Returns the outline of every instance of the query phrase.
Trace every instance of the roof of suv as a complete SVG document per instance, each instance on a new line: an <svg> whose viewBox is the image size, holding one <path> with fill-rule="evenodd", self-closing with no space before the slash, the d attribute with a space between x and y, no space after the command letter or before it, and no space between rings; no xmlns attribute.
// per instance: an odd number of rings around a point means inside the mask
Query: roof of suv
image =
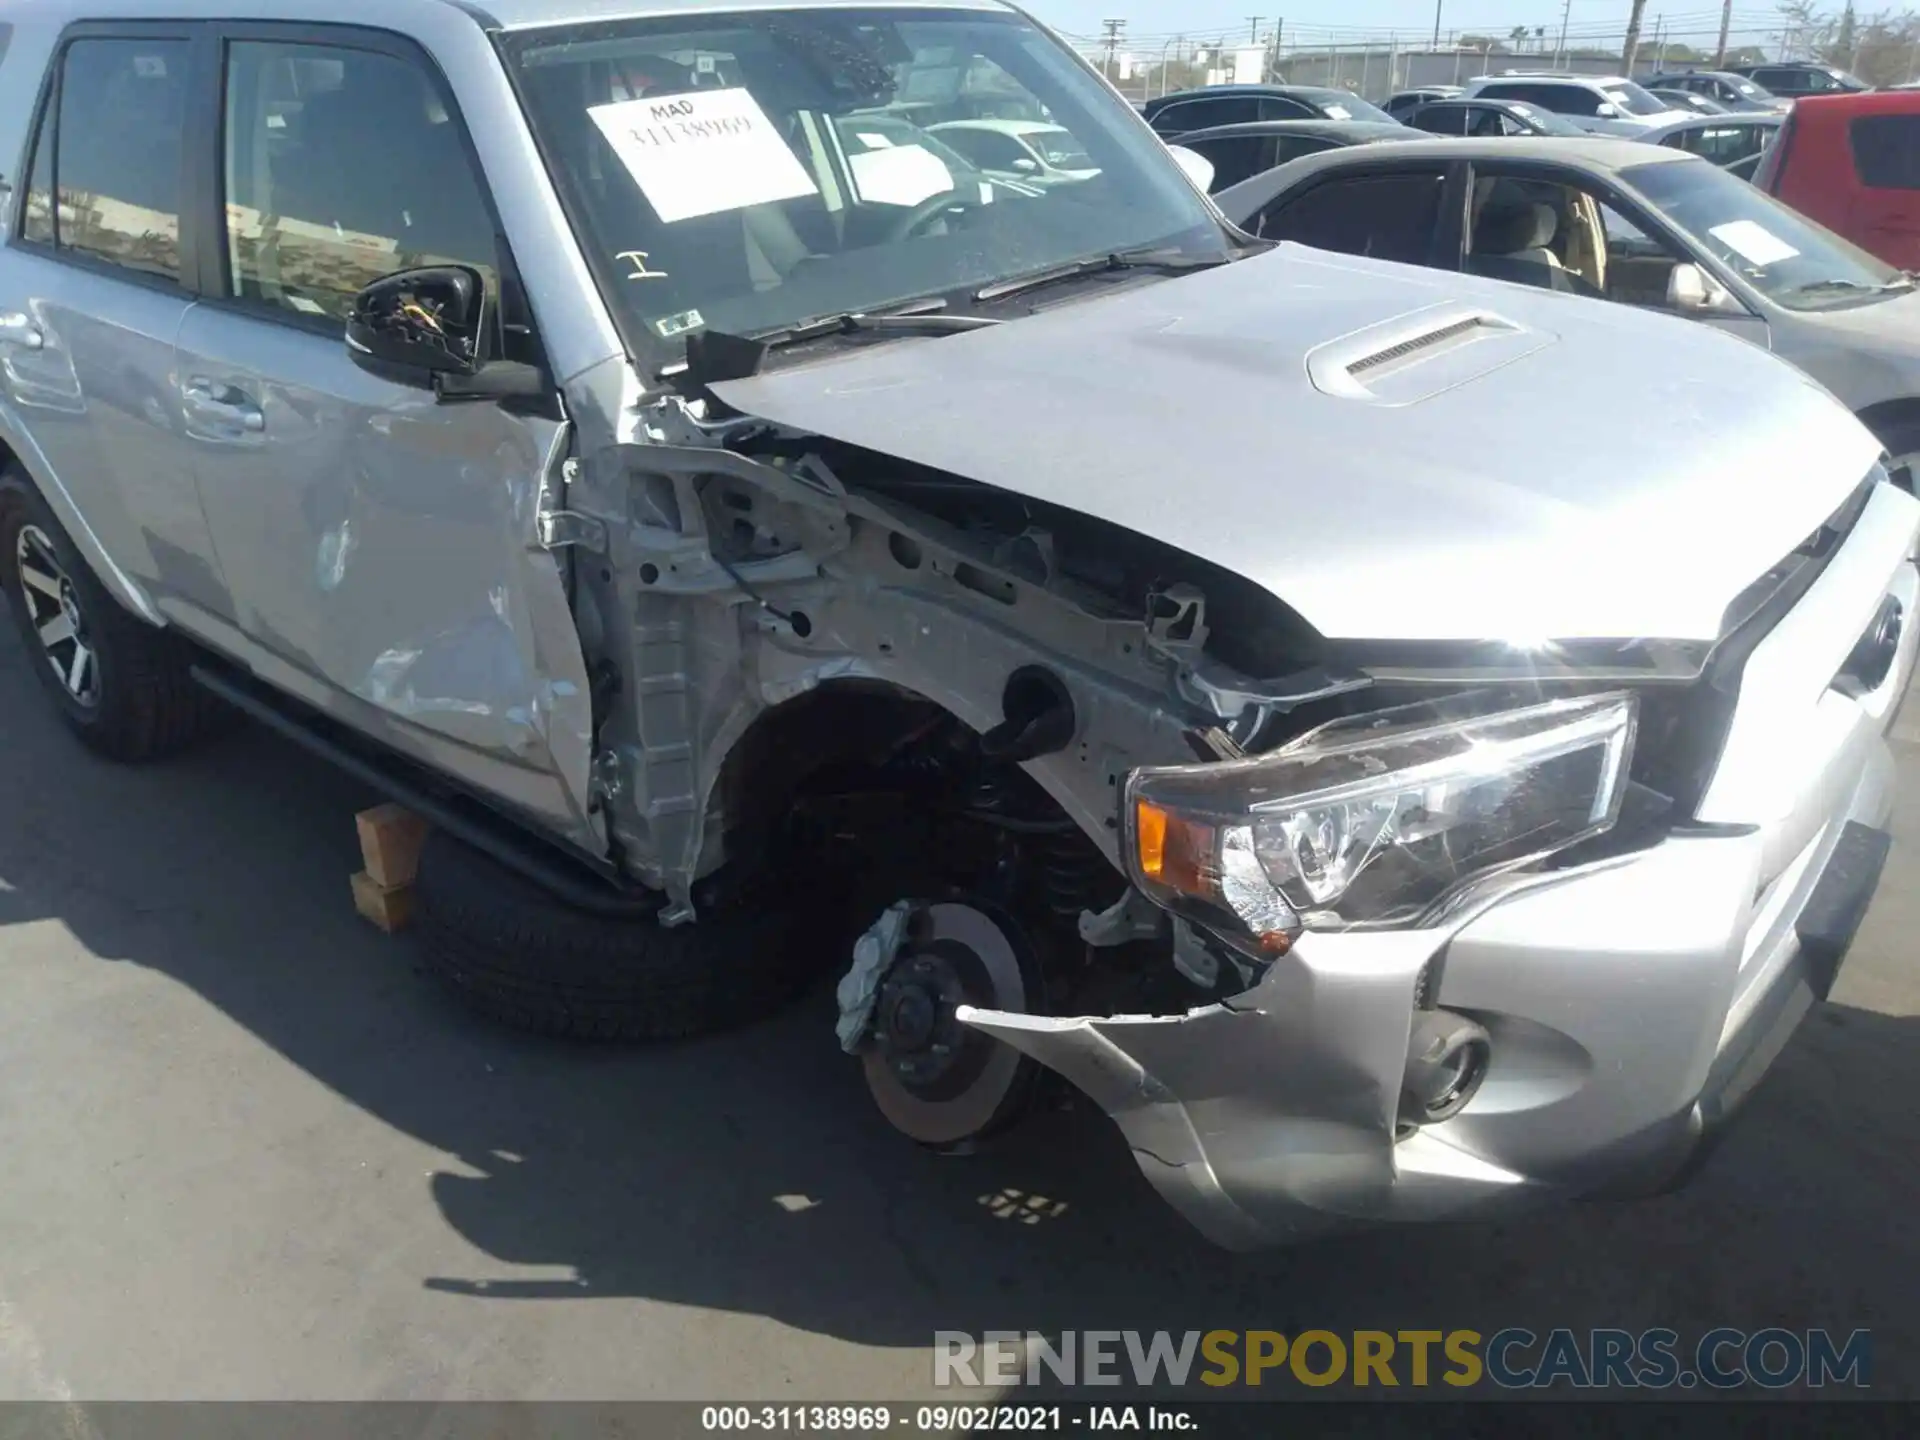
<svg viewBox="0 0 1920 1440"><path fill-rule="evenodd" d="M770 8L743 0L385 0L384 8L400 26L407 14L452 9L466 13L488 29L515 29L632 17L726 12L749 8ZM220 4L151 0L0 0L0 18L10 19L23 11L40 21L60 25L85 19L141 19L243 18L264 21L318 21L333 18L327 0L309 0L305 6L288 6L284 0L268 0L250 9L245 0L224 0ZM1014 8L998 0L912 0L916 8L1009 11ZM778 9L839 9L846 0L776 0Z"/></svg>

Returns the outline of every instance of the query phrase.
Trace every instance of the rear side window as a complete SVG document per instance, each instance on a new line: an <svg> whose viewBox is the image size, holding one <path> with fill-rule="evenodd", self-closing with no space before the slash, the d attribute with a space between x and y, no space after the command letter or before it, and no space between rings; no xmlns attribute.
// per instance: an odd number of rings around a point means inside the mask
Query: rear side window
<svg viewBox="0 0 1920 1440"><path fill-rule="evenodd" d="M1443 172L1368 176L1328 181L1268 212L1259 231L1266 238L1291 240L1317 248L1409 264L1427 264L1439 223Z"/></svg>
<svg viewBox="0 0 1920 1440"><path fill-rule="evenodd" d="M185 41L158 39L79 39L66 48L51 106L43 117L30 178L22 237L135 272L178 281L180 264L179 221L188 53Z"/></svg>
<svg viewBox="0 0 1920 1440"><path fill-rule="evenodd" d="M1849 133L1855 165L1863 184L1871 188L1920 189L1920 114L1867 116L1852 120Z"/></svg>
<svg viewBox="0 0 1920 1440"><path fill-rule="evenodd" d="M224 152L225 213L232 296L317 320L345 318L359 289L396 270L457 263L478 269L497 295L499 264L493 222L457 121L423 66L381 52L319 45L243 42L227 49Z"/></svg>

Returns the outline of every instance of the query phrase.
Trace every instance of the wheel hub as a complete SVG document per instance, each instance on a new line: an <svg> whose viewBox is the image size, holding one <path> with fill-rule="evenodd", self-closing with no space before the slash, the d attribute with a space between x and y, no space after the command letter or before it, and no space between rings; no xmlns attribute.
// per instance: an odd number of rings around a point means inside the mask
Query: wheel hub
<svg viewBox="0 0 1920 1440"><path fill-rule="evenodd" d="M25 614L50 667L71 701L91 709L99 700L98 669L79 595L47 535L37 526L28 523L18 531L15 552L17 582Z"/></svg>
<svg viewBox="0 0 1920 1440"><path fill-rule="evenodd" d="M1037 969L1023 937L1007 920L966 903L929 904L914 913L907 943L878 986L863 1064L869 1089L880 1110L896 1128L923 1144L939 1147L962 1145L1005 1124L1021 1109L1033 1089L1035 1065L1008 1046L960 1023L956 1015L961 1004L1011 1011L1027 1011L1038 992Z"/></svg>
<svg viewBox="0 0 1920 1440"><path fill-rule="evenodd" d="M879 1051L907 1087L921 1091L933 1086L953 1068L966 1037L954 1014L958 1006L971 999L952 961L936 950L907 955L897 964L882 987L876 1011L876 1040Z"/></svg>

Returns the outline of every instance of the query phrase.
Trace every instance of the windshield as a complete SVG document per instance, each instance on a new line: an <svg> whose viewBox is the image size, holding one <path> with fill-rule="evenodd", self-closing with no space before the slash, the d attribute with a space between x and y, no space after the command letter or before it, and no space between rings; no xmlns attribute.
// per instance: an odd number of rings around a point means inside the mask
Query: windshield
<svg viewBox="0 0 1920 1440"><path fill-rule="evenodd" d="M1524 102L1508 101L1507 105L1512 112L1536 127L1541 133L1551 135L1584 136L1589 133L1554 113L1543 110Z"/></svg>
<svg viewBox="0 0 1920 1440"><path fill-rule="evenodd" d="M1080 60L1017 14L919 8L820 9L679 15L513 33L503 43L533 129L587 255L636 357L664 364L684 353L685 335L706 328L742 335L770 334L821 317L872 311L923 297L962 299L993 283L1108 254L1157 246L1197 260L1229 257L1229 236L1162 146ZM972 148L960 159L956 129L937 139L927 129L957 120L1005 122L1052 165L1087 176L1043 186L1004 183ZM998 126L963 127L979 138Z"/></svg>
<svg viewBox="0 0 1920 1440"><path fill-rule="evenodd" d="M1607 83L1603 88L1606 98L1625 113L1636 115L1649 115L1663 113L1677 108L1661 99L1634 82Z"/></svg>
<svg viewBox="0 0 1920 1440"><path fill-rule="evenodd" d="M1330 118L1338 120L1351 120L1393 124L1397 122L1394 116L1351 92L1341 89L1328 88L1324 89L1301 89L1295 93L1318 107Z"/></svg>
<svg viewBox="0 0 1920 1440"><path fill-rule="evenodd" d="M1672 223L1773 302L1789 309L1809 311L1869 303L1908 288L1900 273L1780 203L1748 183L1707 162L1680 162L1634 166L1620 172L1621 179L1644 195Z"/></svg>

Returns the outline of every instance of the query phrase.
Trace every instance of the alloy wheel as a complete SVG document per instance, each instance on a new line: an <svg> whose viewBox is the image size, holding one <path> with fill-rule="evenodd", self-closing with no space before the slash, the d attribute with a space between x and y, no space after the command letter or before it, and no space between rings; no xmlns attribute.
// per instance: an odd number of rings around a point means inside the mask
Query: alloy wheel
<svg viewBox="0 0 1920 1440"><path fill-rule="evenodd" d="M99 701L98 666L77 591L44 531L29 523L19 529L16 542L16 567L21 595L31 625L47 661L70 698L83 707L93 708Z"/></svg>

